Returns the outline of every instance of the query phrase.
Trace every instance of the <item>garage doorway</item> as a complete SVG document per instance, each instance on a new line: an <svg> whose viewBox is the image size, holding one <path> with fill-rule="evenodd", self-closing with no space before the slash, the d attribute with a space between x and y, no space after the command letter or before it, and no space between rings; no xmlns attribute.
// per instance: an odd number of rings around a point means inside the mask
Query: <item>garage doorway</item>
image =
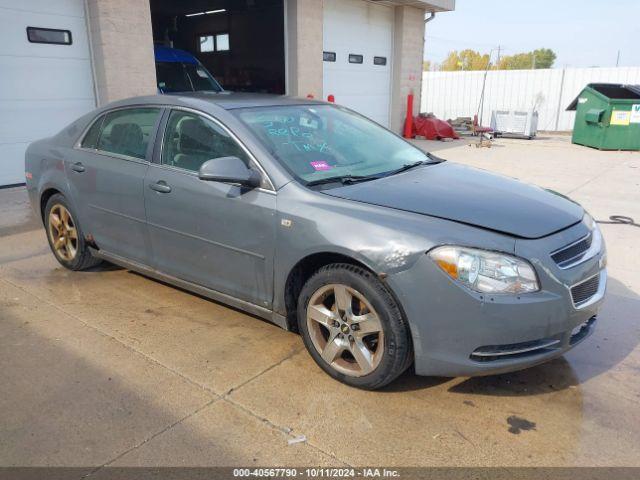
<svg viewBox="0 0 640 480"><path fill-rule="evenodd" d="M174 0L150 0L154 43L187 51L196 57L226 90L245 92L284 94L286 90L285 69L285 29L284 0L187 0L178 2Z"/></svg>
<svg viewBox="0 0 640 480"><path fill-rule="evenodd" d="M394 34L394 11L392 7L361 0L324 0L324 6L323 73L324 99L333 94L337 103L351 108L385 126L389 126L390 120L392 58Z"/></svg>

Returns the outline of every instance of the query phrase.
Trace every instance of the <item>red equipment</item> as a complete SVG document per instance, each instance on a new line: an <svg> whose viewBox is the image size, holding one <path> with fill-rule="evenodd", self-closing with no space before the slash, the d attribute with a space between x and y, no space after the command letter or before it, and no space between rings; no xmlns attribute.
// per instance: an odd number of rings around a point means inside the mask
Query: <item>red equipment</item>
<svg viewBox="0 0 640 480"><path fill-rule="evenodd" d="M478 119L478 115L474 115L473 124L473 134L474 136L480 134L480 135L486 133L493 133L493 129L489 127L483 127L479 125Z"/></svg>
<svg viewBox="0 0 640 480"><path fill-rule="evenodd" d="M431 116L424 116L420 115L414 119L414 123L413 138L417 135L424 137L428 140L439 140L446 138L458 139L460 138L451 125L447 122Z"/></svg>
<svg viewBox="0 0 640 480"><path fill-rule="evenodd" d="M414 94L410 93L407 98L407 110L404 131L403 137L408 139L410 138L414 138L413 111Z"/></svg>

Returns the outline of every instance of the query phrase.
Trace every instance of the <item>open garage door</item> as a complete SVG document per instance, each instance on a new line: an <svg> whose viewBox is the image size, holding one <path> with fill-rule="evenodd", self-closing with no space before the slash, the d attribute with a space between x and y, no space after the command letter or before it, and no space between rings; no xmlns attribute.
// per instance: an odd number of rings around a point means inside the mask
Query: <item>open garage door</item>
<svg viewBox="0 0 640 480"><path fill-rule="evenodd" d="M187 51L196 57L226 90L285 94L285 73L284 0L150 0L154 43Z"/></svg>
<svg viewBox="0 0 640 480"><path fill-rule="evenodd" d="M95 107L92 74L83 0L0 0L0 186L20 183L24 183L24 152L30 142L56 133L64 126Z"/></svg>
<svg viewBox="0 0 640 480"><path fill-rule="evenodd" d="M324 0L324 62L323 75L325 100L329 95L334 95L337 103L353 109L385 126L389 126L390 118L392 54L393 48L394 12L392 7L376 4L363 0Z"/></svg>

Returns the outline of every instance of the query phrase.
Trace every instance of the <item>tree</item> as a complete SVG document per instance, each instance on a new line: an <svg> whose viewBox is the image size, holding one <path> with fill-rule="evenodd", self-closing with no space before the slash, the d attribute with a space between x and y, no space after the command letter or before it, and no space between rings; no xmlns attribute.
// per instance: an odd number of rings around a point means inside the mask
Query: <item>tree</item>
<svg viewBox="0 0 640 480"><path fill-rule="evenodd" d="M424 60L423 63L423 71L431 71L432 69L432 62L427 60Z"/></svg>
<svg viewBox="0 0 640 480"><path fill-rule="evenodd" d="M489 64L489 54L482 54L478 52L470 49L466 49L459 52L455 51L450 52L447 58L443 62L440 69L444 71L479 70L486 70Z"/></svg>
<svg viewBox="0 0 640 480"><path fill-rule="evenodd" d="M475 50L467 49L460 51L451 51L448 56L440 66L440 70L445 71L461 71L494 69L507 70L530 69L543 69L552 68L557 56L551 49L542 48L529 52L517 53L510 56L504 56L499 59L499 65L490 65L490 54L483 54ZM425 70L430 70L433 65L429 62L425 62Z"/></svg>
<svg viewBox="0 0 640 480"><path fill-rule="evenodd" d="M541 49L534 50L533 54L535 58L535 68L545 69L552 68L555 61L557 57L554 51L550 49L543 48Z"/></svg>
<svg viewBox="0 0 640 480"><path fill-rule="evenodd" d="M533 55L530 53L519 53L510 56L506 56L502 57L498 66L498 69L503 70L514 70L529 69L533 68Z"/></svg>
<svg viewBox="0 0 640 480"><path fill-rule="evenodd" d="M498 69L508 70L525 69L544 69L552 67L556 58L556 54L550 49L542 48L531 52L521 53L503 57L498 65Z"/></svg>

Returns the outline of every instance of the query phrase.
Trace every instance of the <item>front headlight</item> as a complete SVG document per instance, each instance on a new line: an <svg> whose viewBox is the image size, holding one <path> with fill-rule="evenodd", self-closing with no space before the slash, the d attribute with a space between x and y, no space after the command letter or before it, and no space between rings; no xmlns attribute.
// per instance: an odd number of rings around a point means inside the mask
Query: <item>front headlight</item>
<svg viewBox="0 0 640 480"><path fill-rule="evenodd" d="M536 274L530 263L522 259L505 254L489 251L464 247L448 246L443 246L431 250L428 254L445 273L455 280L476 292L494 294L504 293L515 294L534 292L540 290Z"/></svg>

